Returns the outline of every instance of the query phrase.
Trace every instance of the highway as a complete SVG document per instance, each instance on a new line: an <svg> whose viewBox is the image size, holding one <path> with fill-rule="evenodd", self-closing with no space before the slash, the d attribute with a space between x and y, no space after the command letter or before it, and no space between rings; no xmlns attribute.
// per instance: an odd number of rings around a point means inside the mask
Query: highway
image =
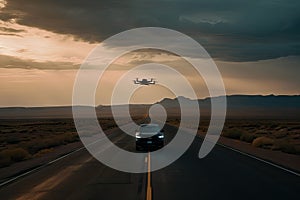
<svg viewBox="0 0 300 200"><path fill-rule="evenodd" d="M102 164L91 156L84 148L69 155L61 159L13 181L5 185L0 188L0 197L4 200L16 199L21 200L32 200L43 199L47 200L66 199L114 199L130 200L141 199L150 199L161 200L170 199L174 200L181 199L255 199L298 199L300 195L300 177L281 169L218 145L213 150L208 156L203 159L198 159L198 152L202 142L202 138L196 137L193 143L186 153L179 159L169 166L157 171L151 173L135 174L120 172L110 168ZM119 146L127 150L134 151L135 147L135 139L124 134L120 130L116 130L110 135L110 139ZM165 129L166 139L170 140L176 132L176 128L167 125ZM151 153L145 160L145 167L151 168Z"/></svg>

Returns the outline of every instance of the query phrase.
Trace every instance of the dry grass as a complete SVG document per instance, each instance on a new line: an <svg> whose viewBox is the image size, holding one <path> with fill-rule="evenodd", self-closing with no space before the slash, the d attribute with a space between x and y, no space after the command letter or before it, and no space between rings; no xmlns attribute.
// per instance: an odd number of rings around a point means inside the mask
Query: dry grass
<svg viewBox="0 0 300 200"><path fill-rule="evenodd" d="M240 136L240 140L248 143L252 143L253 141L256 137L255 135L247 133L245 133Z"/></svg>
<svg viewBox="0 0 300 200"><path fill-rule="evenodd" d="M13 149L7 149L0 152L0 166L7 166L14 162L17 162L22 161L31 157L31 155L25 149L21 148L17 148Z"/></svg>
<svg viewBox="0 0 300 200"><path fill-rule="evenodd" d="M34 157L46 154L52 151L55 147L78 141L79 139L72 119L42 119L38 120L0 120L0 167L7 166L7 165ZM300 121L268 120L227 120L222 135L229 138L243 141L249 143L258 148L265 148L276 151L280 151L293 154L300 154ZM99 122L103 130L107 130L112 128L117 127L116 122L111 118L105 117L107 118L100 118ZM206 133L209 122L210 121L206 119L201 121L198 130L202 133ZM167 123L177 126L180 124L180 118L176 117L168 118ZM134 119L138 124L141 117L135 117ZM87 134L91 134L91 130L87 130ZM125 120L120 123L127 123Z"/></svg>
<svg viewBox="0 0 300 200"><path fill-rule="evenodd" d="M240 139L243 134L244 134L242 130L236 129L229 129L225 131L221 134L224 136L232 139Z"/></svg>
<svg viewBox="0 0 300 200"><path fill-rule="evenodd" d="M40 120L32 119L26 119L22 120L0 120L0 167L7 166L15 162L17 162L37 156L41 156L45 154L53 151L53 148L70 143L76 142L80 140L77 134L73 119L38 119ZM103 130L107 130L113 128L117 126L114 120L110 118L100 118L99 122Z"/></svg>
<svg viewBox="0 0 300 200"><path fill-rule="evenodd" d="M249 143L256 147L268 149L276 151L281 151L287 153L300 155L300 122L295 120L296 121L278 120L226 120L222 134L222 136L232 139L238 140ZM200 134L205 134L209 123L206 119L206 121L200 123L198 130ZM167 123L177 126L180 124L179 118L172 118L168 119Z"/></svg>
<svg viewBox="0 0 300 200"><path fill-rule="evenodd" d="M79 141L79 139L76 133L62 133L64 134L57 135L50 138L37 138L31 141L20 143L20 147L21 146L29 151L32 155L44 149L46 149L58 146L63 145L74 142Z"/></svg>
<svg viewBox="0 0 300 200"><path fill-rule="evenodd" d="M54 148L49 148L47 149L43 149L38 152L35 154L34 153L34 157L38 157L42 156L46 154L54 151Z"/></svg>
<svg viewBox="0 0 300 200"><path fill-rule="evenodd" d="M261 137L259 137L254 140L253 139L252 145L256 147L266 148L270 148L274 143L274 140L270 138L263 136Z"/></svg>
<svg viewBox="0 0 300 200"><path fill-rule="evenodd" d="M300 154L300 122L296 121L272 120L250 120L246 121L238 120L227 120L225 125L224 130L222 135L229 138L236 139L249 143L256 147L268 149L276 151L281 151L286 153L295 154Z"/></svg>
<svg viewBox="0 0 300 200"><path fill-rule="evenodd" d="M293 154L298 154L299 156L300 152L300 146L298 145L293 144L289 139L280 139L282 140L277 140L275 141L273 146L273 150L279 150L283 152Z"/></svg>

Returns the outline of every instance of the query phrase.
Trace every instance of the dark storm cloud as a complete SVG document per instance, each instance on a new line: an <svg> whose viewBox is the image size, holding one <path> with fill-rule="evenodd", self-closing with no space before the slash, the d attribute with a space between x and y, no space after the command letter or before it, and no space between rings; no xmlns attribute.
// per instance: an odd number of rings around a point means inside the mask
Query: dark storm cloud
<svg viewBox="0 0 300 200"><path fill-rule="evenodd" d="M300 54L300 1L296 0L255 0L251 1L241 0L125 0L106 0L102 1L96 0L85 1L75 0L64 1L58 0L8 0L7 6L3 9L0 15L2 20L8 20L13 18L17 18L20 24L36 27L59 33L73 35L77 38L91 42L99 42L108 37L119 32L132 28L147 26L156 26L174 29L189 35L201 43L213 57L225 60L243 61L267 59Z"/></svg>

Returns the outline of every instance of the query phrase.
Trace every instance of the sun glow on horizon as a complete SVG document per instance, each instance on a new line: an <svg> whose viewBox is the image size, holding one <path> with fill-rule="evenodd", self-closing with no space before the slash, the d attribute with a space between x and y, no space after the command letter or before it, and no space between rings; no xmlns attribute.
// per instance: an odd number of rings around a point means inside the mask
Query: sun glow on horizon
<svg viewBox="0 0 300 200"><path fill-rule="evenodd" d="M7 22L0 20L0 33L1 37L0 46L0 55L4 55L14 57L19 59L36 61L37 62L63 62L76 64L80 64L83 60L88 54L96 45L83 41L75 40L74 36L59 34L37 28L20 25L16 21L12 20Z"/></svg>

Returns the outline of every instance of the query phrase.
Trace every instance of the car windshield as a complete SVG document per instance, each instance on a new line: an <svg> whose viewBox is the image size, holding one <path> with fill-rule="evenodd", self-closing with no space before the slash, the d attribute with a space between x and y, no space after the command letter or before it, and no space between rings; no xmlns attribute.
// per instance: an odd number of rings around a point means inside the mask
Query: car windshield
<svg viewBox="0 0 300 200"><path fill-rule="evenodd" d="M140 131L142 133L148 133L159 132L159 127L156 125L143 125L145 126L141 126Z"/></svg>

